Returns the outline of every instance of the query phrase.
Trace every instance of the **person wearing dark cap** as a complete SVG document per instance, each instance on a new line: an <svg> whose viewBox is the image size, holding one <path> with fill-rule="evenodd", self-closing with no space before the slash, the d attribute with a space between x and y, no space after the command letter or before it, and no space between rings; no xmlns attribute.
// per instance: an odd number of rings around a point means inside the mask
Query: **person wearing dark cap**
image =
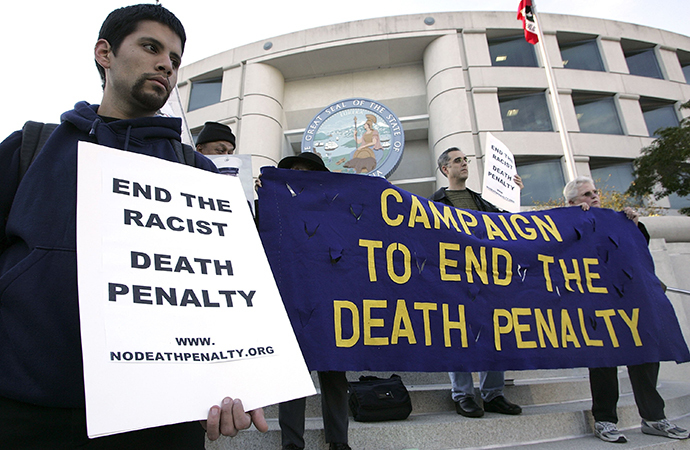
<svg viewBox="0 0 690 450"><path fill-rule="evenodd" d="M325 165L322 159L318 154L310 152L303 152L297 155L285 157L279 161L278 168L285 169L289 169L307 171L330 171ZM260 177L255 180L255 189L261 188L261 175L258 176Z"/></svg>
<svg viewBox="0 0 690 450"><path fill-rule="evenodd" d="M295 156L289 156L284 158L279 162L278 167L279 168L310 171L330 171L326 167L322 159L318 154L311 152L303 152Z"/></svg>
<svg viewBox="0 0 690 450"><path fill-rule="evenodd" d="M322 413L324 425L325 440L329 445L329 450L351 450L348 444L348 405L347 394L348 384L345 372L327 371L323 372L319 371L318 375L321 392ZM305 420L306 398L299 398L279 404L279 423L281 430L281 444L283 450L296 450L305 448L304 434L305 428ZM308 171L329 171L322 159L318 154L310 152L303 152L297 155L285 157L278 164L278 168L285 169ZM260 178L256 184L257 188L261 187Z"/></svg>
<svg viewBox="0 0 690 450"><path fill-rule="evenodd" d="M208 156L212 155L233 154L235 147L236 138L229 126L215 122L206 122L203 128L199 134L196 143L196 150L200 153Z"/></svg>

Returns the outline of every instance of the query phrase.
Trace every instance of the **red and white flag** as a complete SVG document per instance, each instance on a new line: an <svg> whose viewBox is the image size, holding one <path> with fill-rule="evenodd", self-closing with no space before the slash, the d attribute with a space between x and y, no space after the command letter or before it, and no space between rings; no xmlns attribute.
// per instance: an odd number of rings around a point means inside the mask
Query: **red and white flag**
<svg viewBox="0 0 690 450"><path fill-rule="evenodd" d="M537 26L533 16L532 5L532 0L521 0L518 9L517 19L522 21L525 34L525 40L531 44L537 44L539 40Z"/></svg>

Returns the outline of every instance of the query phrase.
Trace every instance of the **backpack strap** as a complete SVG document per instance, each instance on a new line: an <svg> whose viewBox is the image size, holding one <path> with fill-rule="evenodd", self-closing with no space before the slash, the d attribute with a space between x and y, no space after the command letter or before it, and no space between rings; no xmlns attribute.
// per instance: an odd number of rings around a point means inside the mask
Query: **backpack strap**
<svg viewBox="0 0 690 450"><path fill-rule="evenodd" d="M24 125L22 131L22 142L20 152L19 177L20 182L31 164L40 152L53 131L58 127L58 124L27 121Z"/></svg>
<svg viewBox="0 0 690 450"><path fill-rule="evenodd" d="M192 167L196 167L195 158L195 151L193 147L187 144L182 143L182 147L184 152L184 156L186 164L192 166Z"/></svg>
<svg viewBox="0 0 690 450"><path fill-rule="evenodd" d="M22 131L22 142L20 152L19 177L20 182L31 164L39 154L48 139L59 124L28 121L24 125ZM194 148L177 140L173 139L171 141L176 155L179 162L195 167Z"/></svg>
<svg viewBox="0 0 690 450"><path fill-rule="evenodd" d="M182 143L178 140L172 139L171 141L176 155L179 162L194 167L196 166L195 162L195 158L194 154L195 152L194 148L189 145Z"/></svg>

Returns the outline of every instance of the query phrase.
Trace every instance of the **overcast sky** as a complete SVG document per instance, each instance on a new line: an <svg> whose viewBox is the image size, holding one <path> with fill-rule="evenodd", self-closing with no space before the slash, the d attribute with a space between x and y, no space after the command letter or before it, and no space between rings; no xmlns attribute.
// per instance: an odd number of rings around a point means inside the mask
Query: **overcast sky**
<svg viewBox="0 0 690 450"><path fill-rule="evenodd" d="M101 23L111 10L133 3L120 0L65 0L61 1L5 1L0 9L0 84L2 103L0 107L0 141L28 120L57 122L61 113L71 108L79 99L99 104L101 97L100 80L93 61L93 49ZM183 61L184 65L242 45L309 28L376 17L449 11L516 11L520 0L379 0L370 2L298 0L285 1L269 0L230 1L226 0L162 0L163 5L176 14L185 27L188 38ZM538 12L578 15L630 22L690 35L690 0L597 0L537 0Z"/></svg>

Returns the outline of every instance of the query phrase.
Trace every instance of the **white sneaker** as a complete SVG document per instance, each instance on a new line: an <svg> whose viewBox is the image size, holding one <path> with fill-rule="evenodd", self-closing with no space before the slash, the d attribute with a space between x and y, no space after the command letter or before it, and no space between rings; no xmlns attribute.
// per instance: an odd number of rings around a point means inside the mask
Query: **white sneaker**
<svg viewBox="0 0 690 450"><path fill-rule="evenodd" d="M606 442L621 443L626 443L627 441L626 437L618 430L616 424L610 422L600 421L595 422L594 431L595 436Z"/></svg>
<svg viewBox="0 0 690 450"><path fill-rule="evenodd" d="M662 436L675 439L686 439L690 436L690 432L671 423L666 418L659 421L648 421L642 420L641 425L641 431L646 434Z"/></svg>

